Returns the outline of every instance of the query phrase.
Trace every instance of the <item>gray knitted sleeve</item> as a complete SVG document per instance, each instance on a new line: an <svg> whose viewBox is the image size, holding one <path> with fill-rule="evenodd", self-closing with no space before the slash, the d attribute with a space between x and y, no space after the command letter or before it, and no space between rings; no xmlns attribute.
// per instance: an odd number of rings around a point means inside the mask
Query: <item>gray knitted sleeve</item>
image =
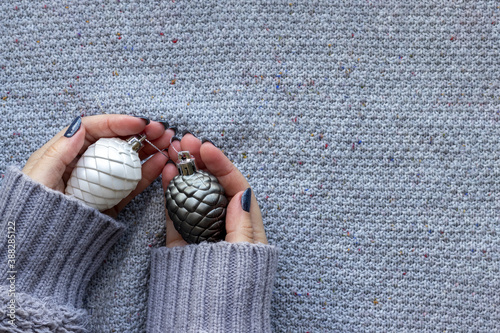
<svg viewBox="0 0 500 333"><path fill-rule="evenodd" d="M33 181L14 166L9 168L0 191L0 331L17 332L87 332L87 314L82 308L83 298L87 283L123 230L123 225L91 208ZM274 246L248 243L234 244L220 242L213 244L206 243L170 249L160 248L152 250L152 256L148 318L148 332L270 332L270 304L279 251Z"/></svg>
<svg viewBox="0 0 500 333"><path fill-rule="evenodd" d="M87 332L87 313L82 309L83 298L87 283L104 259L110 248L117 240L125 227L113 219L81 203L32 180L15 167L10 167L0 189L0 332Z"/></svg>
<svg viewBox="0 0 500 333"><path fill-rule="evenodd" d="M217 242L171 248L162 247L152 250L150 287L148 310L147 333L172 332L270 332L270 306L275 273L277 268L278 250L274 246L259 244Z"/></svg>

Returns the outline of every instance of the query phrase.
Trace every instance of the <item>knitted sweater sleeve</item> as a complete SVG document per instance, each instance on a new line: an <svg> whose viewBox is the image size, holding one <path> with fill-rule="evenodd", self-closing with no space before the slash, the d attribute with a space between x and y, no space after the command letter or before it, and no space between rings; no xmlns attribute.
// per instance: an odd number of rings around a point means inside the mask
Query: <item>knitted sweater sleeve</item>
<svg viewBox="0 0 500 333"><path fill-rule="evenodd" d="M32 180L15 167L9 167L0 189L0 331L17 332L88 332L87 313L82 309L84 293L88 282L123 231L124 226L115 220L77 201ZM213 244L202 244L170 249L160 248L152 250L152 259L148 315L148 332L267 332L271 330L269 317L272 288L277 265L278 251L274 246L243 243L239 244L220 242Z"/></svg>
<svg viewBox="0 0 500 333"><path fill-rule="evenodd" d="M271 332L270 315L270 306L274 281L278 259L278 250L273 245L241 243L232 244L224 241L216 243L205 243L172 248L163 247L152 250L150 286L149 293L147 327L147 333L181 332Z"/></svg>
<svg viewBox="0 0 500 333"><path fill-rule="evenodd" d="M87 332L87 313L82 308L83 298L87 283L104 259L110 248L118 239L125 227L115 220L77 201L32 180L15 167L9 167L0 189L0 332Z"/></svg>

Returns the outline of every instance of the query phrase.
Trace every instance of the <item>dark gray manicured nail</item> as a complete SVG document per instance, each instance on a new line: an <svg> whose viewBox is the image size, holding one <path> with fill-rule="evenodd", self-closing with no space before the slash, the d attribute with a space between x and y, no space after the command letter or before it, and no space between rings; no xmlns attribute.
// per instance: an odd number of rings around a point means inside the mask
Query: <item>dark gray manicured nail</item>
<svg viewBox="0 0 500 333"><path fill-rule="evenodd" d="M250 212L251 200L251 195L252 193L251 188L247 188L249 189L246 189L242 196L241 201L242 209L247 212Z"/></svg>
<svg viewBox="0 0 500 333"><path fill-rule="evenodd" d="M171 139L171 141L180 141L180 138L176 137L178 136L173 136Z"/></svg>
<svg viewBox="0 0 500 333"><path fill-rule="evenodd" d="M134 117L142 119L146 122L146 125L149 125L150 123L150 119L148 117L140 116L135 116L134 114Z"/></svg>
<svg viewBox="0 0 500 333"><path fill-rule="evenodd" d="M172 129L174 132L174 137L176 135L178 130L177 127L173 126L167 129Z"/></svg>
<svg viewBox="0 0 500 333"><path fill-rule="evenodd" d="M185 130L182 132L182 136L185 136L186 134L190 134L194 136L194 137L198 137L191 132L187 130Z"/></svg>
<svg viewBox="0 0 500 333"><path fill-rule="evenodd" d="M201 139L202 143L202 144L206 142L208 142L215 146L216 148L216 145L209 139L205 137Z"/></svg>
<svg viewBox="0 0 500 333"><path fill-rule="evenodd" d="M81 125L81 116L77 116L72 122L65 133L64 136L69 138L71 137L80 129Z"/></svg>
<svg viewBox="0 0 500 333"><path fill-rule="evenodd" d="M165 130L167 130L169 127L169 123L165 121L157 121L163 125Z"/></svg>

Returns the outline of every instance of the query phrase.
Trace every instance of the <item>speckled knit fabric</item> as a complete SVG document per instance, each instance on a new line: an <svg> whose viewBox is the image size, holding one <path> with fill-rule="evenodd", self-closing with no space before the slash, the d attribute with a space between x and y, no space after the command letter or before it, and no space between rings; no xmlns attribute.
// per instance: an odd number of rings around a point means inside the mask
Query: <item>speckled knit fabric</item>
<svg viewBox="0 0 500 333"><path fill-rule="evenodd" d="M272 303L272 324L276 332L458 332L492 332L500 330L499 214L500 208L500 89L500 14L497 1L306 1L117 1L3 1L0 5L0 138L0 177L10 164L24 165L29 156L79 114L119 113L144 115L212 139L249 179L261 207L269 241L281 249ZM86 303L95 332L145 332L151 248L163 243L165 218L162 189L159 180L129 205L119 218L129 226L89 285Z"/></svg>

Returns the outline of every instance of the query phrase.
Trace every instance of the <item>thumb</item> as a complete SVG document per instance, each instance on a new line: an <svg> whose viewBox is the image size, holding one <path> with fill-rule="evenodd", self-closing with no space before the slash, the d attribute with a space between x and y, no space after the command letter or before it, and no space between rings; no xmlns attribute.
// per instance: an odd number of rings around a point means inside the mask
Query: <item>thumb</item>
<svg viewBox="0 0 500 333"><path fill-rule="evenodd" d="M253 228L251 219L250 208L252 197L252 192L250 187L246 191L241 191L234 195L229 204L227 209L226 220L226 236L225 240L230 243L247 242L253 243L254 241Z"/></svg>
<svg viewBox="0 0 500 333"><path fill-rule="evenodd" d="M29 175L32 179L41 183L50 188L64 191L64 189L57 188L61 183L63 175L65 172L67 167L76 157L84 144L85 136L85 130L81 125L81 117L76 117L67 130L65 134L60 136L52 145L48 147L40 158L30 171Z"/></svg>

